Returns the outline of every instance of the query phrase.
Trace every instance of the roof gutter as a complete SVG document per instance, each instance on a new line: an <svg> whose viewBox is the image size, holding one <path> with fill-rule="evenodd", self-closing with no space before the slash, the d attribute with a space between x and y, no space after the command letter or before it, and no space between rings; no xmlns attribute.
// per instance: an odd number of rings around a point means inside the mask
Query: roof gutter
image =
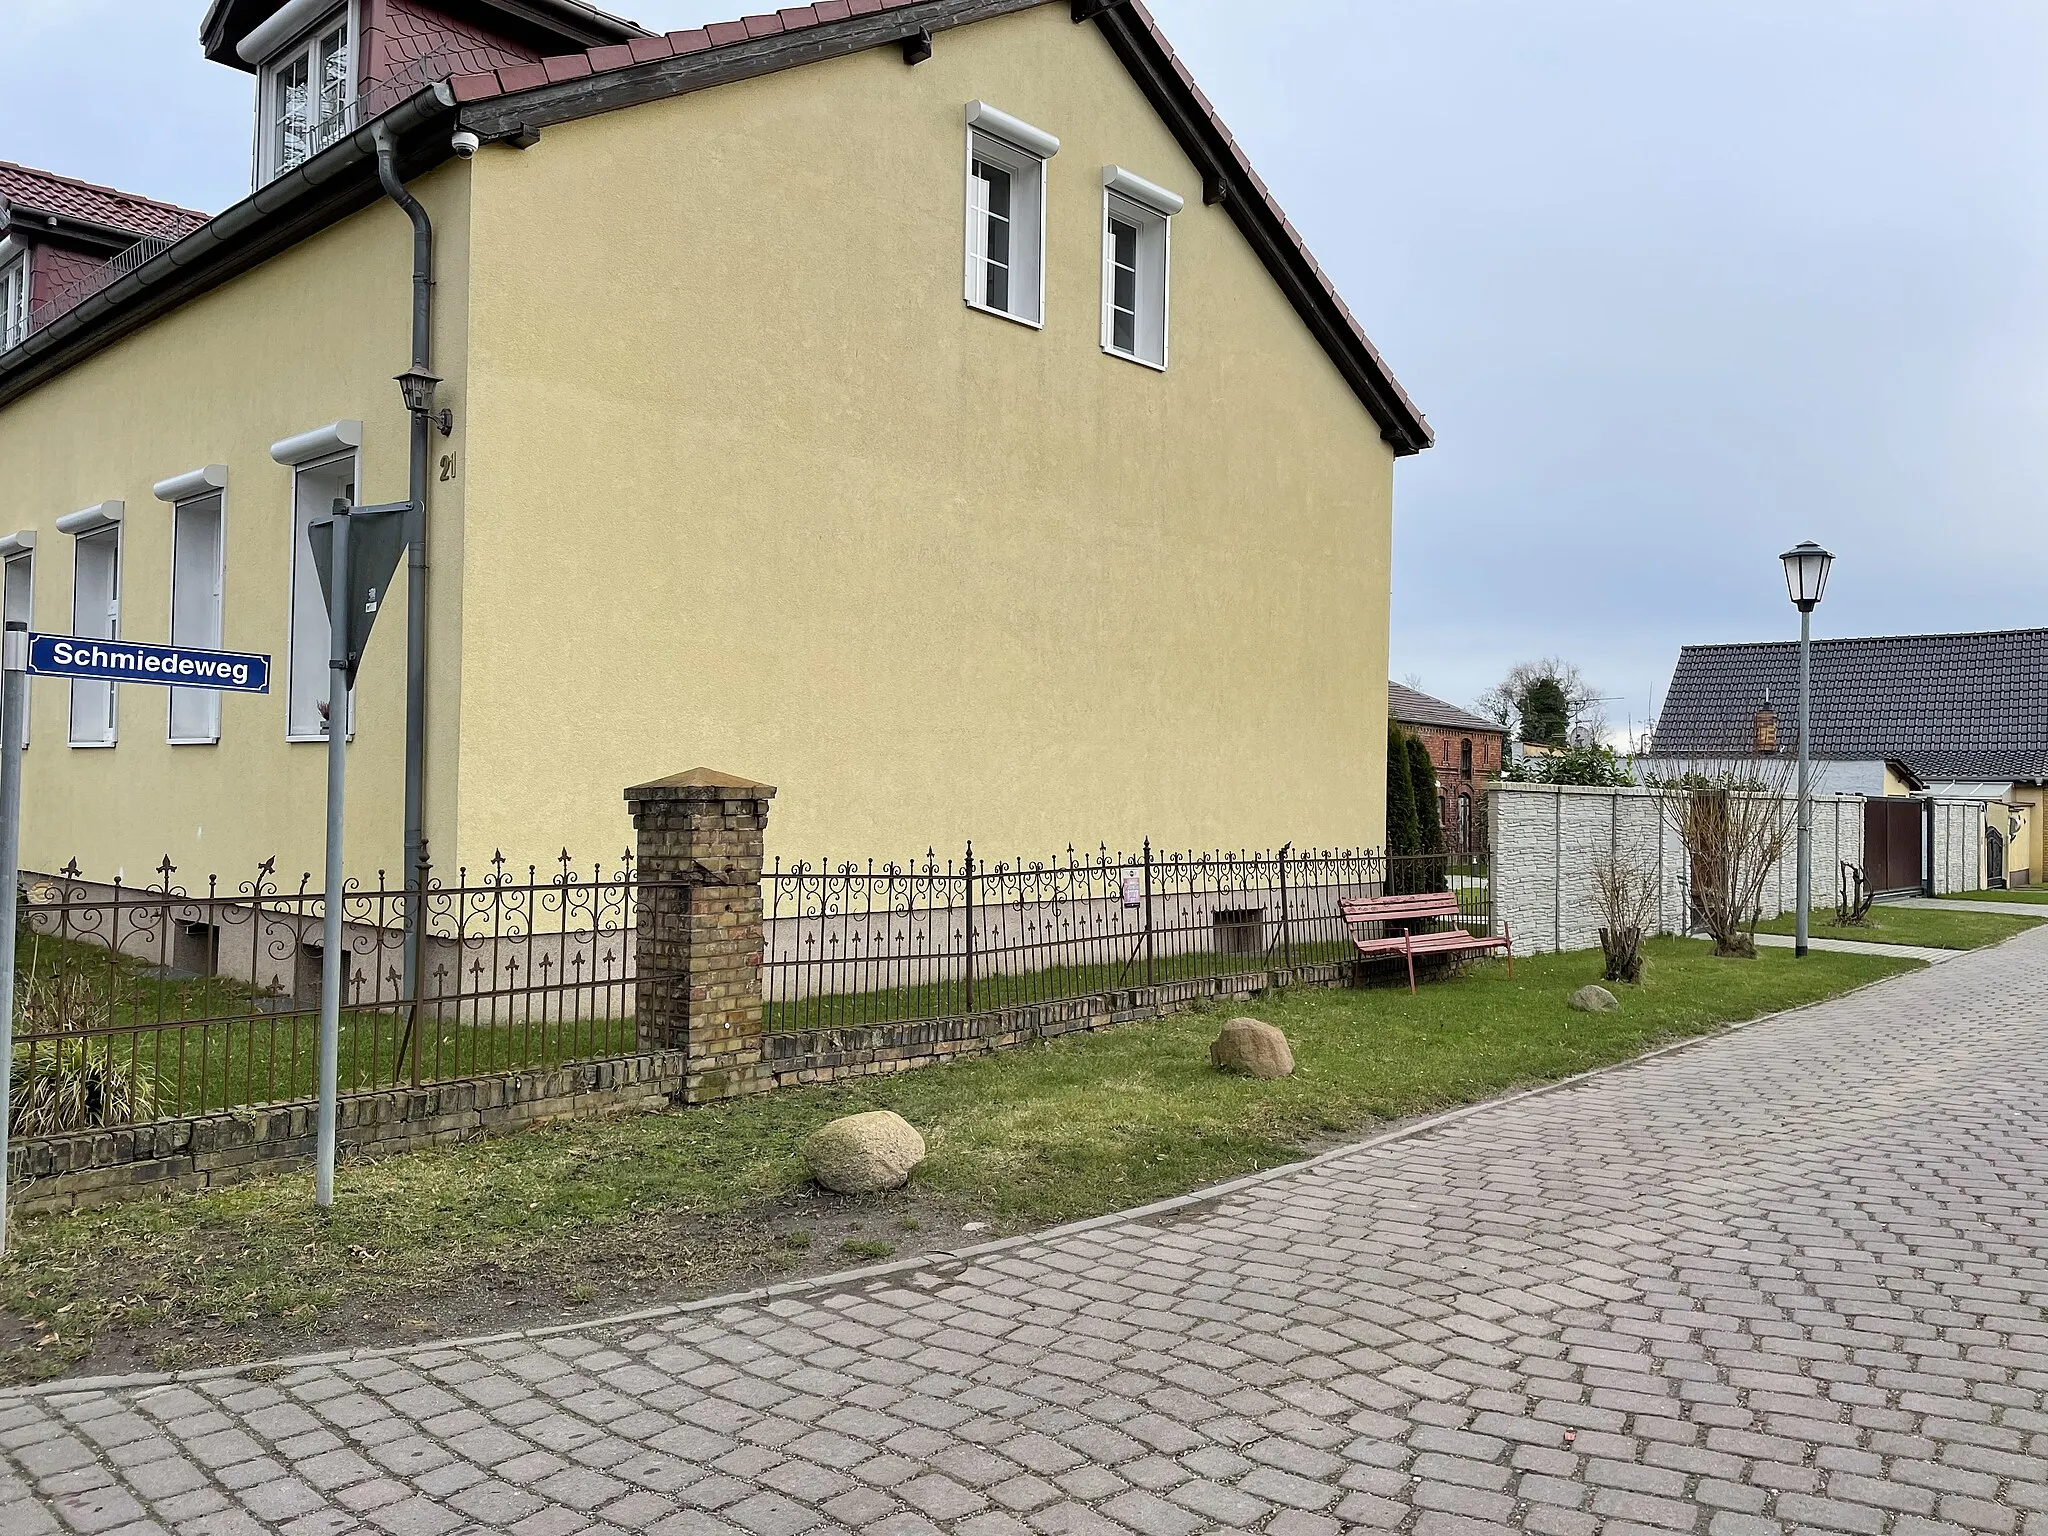
<svg viewBox="0 0 2048 1536"><path fill-rule="evenodd" d="M377 168L377 138L380 132L410 149L404 169L412 177L453 155L448 140L456 102L445 81L420 92L264 187L84 301L0 357L0 407L90 355L301 240L312 231L383 196Z"/></svg>

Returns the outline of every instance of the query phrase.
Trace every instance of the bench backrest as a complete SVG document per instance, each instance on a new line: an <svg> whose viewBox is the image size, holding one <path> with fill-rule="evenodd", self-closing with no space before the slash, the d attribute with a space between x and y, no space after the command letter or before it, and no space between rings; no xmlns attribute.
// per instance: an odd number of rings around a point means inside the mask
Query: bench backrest
<svg viewBox="0 0 2048 1536"><path fill-rule="evenodd" d="M1396 920L1443 918L1454 919L1460 916L1458 897L1452 891L1340 899L1340 911L1347 924Z"/></svg>

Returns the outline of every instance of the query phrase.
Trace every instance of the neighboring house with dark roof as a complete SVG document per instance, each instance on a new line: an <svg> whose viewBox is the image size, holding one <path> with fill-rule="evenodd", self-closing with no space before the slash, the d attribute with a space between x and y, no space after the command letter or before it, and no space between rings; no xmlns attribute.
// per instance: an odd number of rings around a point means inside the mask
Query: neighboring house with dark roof
<svg viewBox="0 0 2048 1536"><path fill-rule="evenodd" d="M1946 798L1983 798L2004 807L2005 827L1994 826L1993 857L2017 884L2040 878L2044 786L2048 786L2048 628L1977 633L1822 640L1813 644L1812 758L1820 767L1820 787L1829 792L1891 797L1923 794ZM1796 755L1799 694L1798 645L1783 642L1686 647L1681 653L1644 770L1667 773L1682 765L1730 763Z"/></svg>
<svg viewBox="0 0 2048 1536"><path fill-rule="evenodd" d="M1471 851L1485 840L1485 788L1502 770L1507 732L1503 725L1403 685L1389 682L1388 718L1422 738L1437 768L1439 807L1448 845L1461 851Z"/></svg>
<svg viewBox="0 0 2048 1536"><path fill-rule="evenodd" d="M422 464L425 541L368 650L353 707L351 875L394 869L408 753L424 760L423 831L443 869L508 852L615 856L630 838L621 789L698 763L778 784L771 848L882 859L966 839L1026 851L1108 836L1178 848L1381 840L1393 464L1431 444L1430 428L1138 0L833 0L661 35L572 0L215 0L202 26L207 56L252 77L255 191L0 352L0 453L19 530L0 538L10 615L98 637L217 644L276 657L269 697L36 684L24 856L30 867L151 868L165 849L185 872L317 865L327 633L307 530L335 501L406 502ZM401 404L416 292L431 303L422 359L440 382L431 414ZM425 692L407 711L408 620L417 595ZM416 234L390 183L432 221L431 270L415 274Z"/></svg>
<svg viewBox="0 0 2048 1536"><path fill-rule="evenodd" d="M208 215L49 172L0 161L0 352L8 350L91 293L206 223Z"/></svg>

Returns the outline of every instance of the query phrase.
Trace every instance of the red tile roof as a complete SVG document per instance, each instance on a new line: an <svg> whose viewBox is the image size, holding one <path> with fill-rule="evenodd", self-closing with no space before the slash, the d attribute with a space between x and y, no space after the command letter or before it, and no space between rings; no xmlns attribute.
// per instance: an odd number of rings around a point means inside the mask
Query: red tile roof
<svg viewBox="0 0 2048 1536"><path fill-rule="evenodd" d="M48 172L0 161L0 198L35 211L88 222L143 237L154 236L177 239L208 223L210 215Z"/></svg>
<svg viewBox="0 0 2048 1536"><path fill-rule="evenodd" d="M484 101L591 74L599 74L863 16L908 8L923 0L818 0L813 4L785 8L775 12L588 50L582 54L544 59L535 65L454 76L448 83L461 105ZM1371 357L1387 385L1429 438L1423 416L1393 376L1366 333L1192 75L1141 0L1129 0L1124 8L1159 50L1247 178L1327 298L1337 308L1356 343Z"/></svg>

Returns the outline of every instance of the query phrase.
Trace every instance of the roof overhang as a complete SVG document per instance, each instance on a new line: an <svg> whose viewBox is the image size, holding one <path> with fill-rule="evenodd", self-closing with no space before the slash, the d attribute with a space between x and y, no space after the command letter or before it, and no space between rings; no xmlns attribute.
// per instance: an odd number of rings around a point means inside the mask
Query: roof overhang
<svg viewBox="0 0 2048 1536"><path fill-rule="evenodd" d="M35 207L31 204L0 197L0 235L12 236L24 244L54 243L93 254L111 257L148 237L144 232L122 229Z"/></svg>
<svg viewBox="0 0 2048 1536"><path fill-rule="evenodd" d="M495 32L547 54L618 43L649 34L638 25L573 0L436 0L434 8L461 20L485 23ZM241 58L237 50L243 39L281 8L287 0L214 0L201 26L201 43L207 59L250 73L256 67ZM347 0L334 0L338 10Z"/></svg>
<svg viewBox="0 0 2048 1536"><path fill-rule="evenodd" d="M412 179L452 156L449 139L455 119L453 95L443 83L406 100L263 188L84 300L0 356L0 407L10 402L97 351L383 197L376 166L375 133L380 129L393 135L401 177Z"/></svg>
<svg viewBox="0 0 2048 1536"><path fill-rule="evenodd" d="M538 77L531 89L499 91L457 106L464 79L438 83L373 120L96 293L0 357L0 407L156 318L381 198L372 131L381 126L397 141L400 177L410 180L451 157L450 134L458 123L489 139L508 138L546 126L852 54L1050 3L1046 0L922 0L907 4L548 83L540 66L521 66ZM1433 433L1147 17L1125 0L1072 0L1074 20L1096 24L1203 176L1206 203L1223 207L1363 405L1396 457L1416 454L1433 445ZM277 0L215 0L204 36L228 48L277 6ZM526 8L568 11L622 25L570 0L517 0Z"/></svg>
<svg viewBox="0 0 2048 1536"><path fill-rule="evenodd" d="M1205 202L1223 207L1373 418L1396 456L1428 449L1435 440L1426 420L1401 387L1161 37L1128 0L1073 0L1073 20L1097 26L1203 176ZM547 83L537 65L531 87L491 93L462 106L461 123L489 140L886 46L1047 4L1051 0L924 0L791 29L720 42L716 47L629 63Z"/></svg>
<svg viewBox="0 0 2048 1536"><path fill-rule="evenodd" d="M1909 765L1897 759L1889 759L1885 765L1904 782L1909 791L1920 792L1929 789L1929 781L1913 771Z"/></svg>

